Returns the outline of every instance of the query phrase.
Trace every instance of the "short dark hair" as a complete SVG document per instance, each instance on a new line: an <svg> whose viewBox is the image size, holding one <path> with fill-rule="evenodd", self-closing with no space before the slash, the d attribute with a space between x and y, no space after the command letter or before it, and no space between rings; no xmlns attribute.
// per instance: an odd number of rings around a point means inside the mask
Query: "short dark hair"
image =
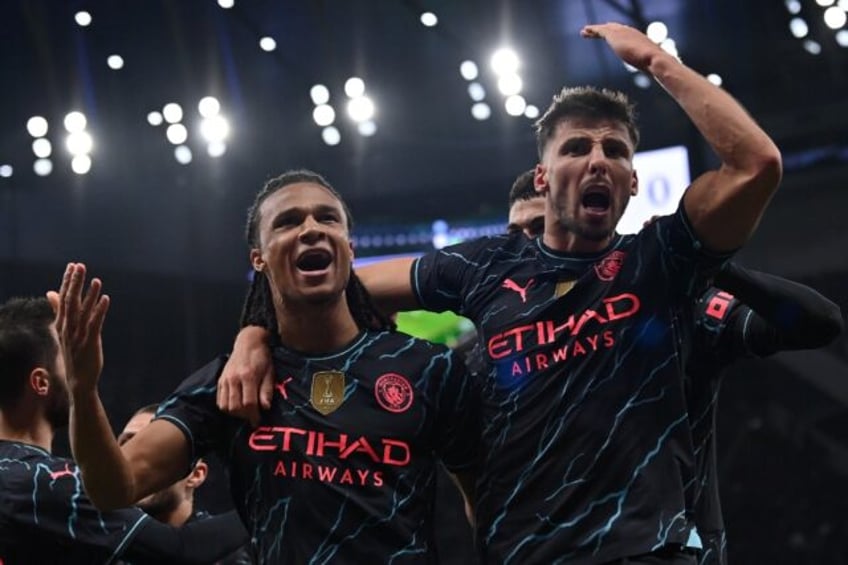
<svg viewBox="0 0 848 565"><path fill-rule="evenodd" d="M155 415L159 407L159 403L152 403L147 405L143 406L135 411L132 417L144 414L151 414Z"/></svg>
<svg viewBox="0 0 848 565"><path fill-rule="evenodd" d="M55 362L58 351L58 344L55 337L50 330L50 325L55 321L55 314L47 299L42 297L11 298L0 307L0 409L7 409L13 406L21 397L27 377L35 367L45 367L52 373L55 369Z"/></svg>
<svg viewBox="0 0 848 565"><path fill-rule="evenodd" d="M322 186L334 195L341 205L346 217L348 231L353 228L353 219L349 209L341 196L321 174L305 169L299 169L286 172L268 181L257 195L253 204L249 209L246 235L248 246L252 249L259 247L259 238L258 227L260 219L259 209L264 200L276 191L293 184L302 183L313 183ZM241 318L241 326L254 325L265 327L275 336L277 331L277 323L270 286L266 277L260 273L253 272L251 285L243 306ZM349 307L354 319L360 329L394 329L394 323L375 307L369 294L352 269L345 292Z"/></svg>
<svg viewBox="0 0 848 565"><path fill-rule="evenodd" d="M541 161L548 142L554 134L557 127L562 121L572 118L608 119L620 122L626 127L634 147L638 146L639 140L639 132L636 123L635 106L624 93L608 89L599 89L588 85L578 87L566 87L554 96L550 105L542 117L535 123L538 155Z"/></svg>
<svg viewBox="0 0 848 565"><path fill-rule="evenodd" d="M529 200L543 196L537 192L534 185L535 168L521 173L514 181L509 193L509 207L511 208L516 202Z"/></svg>

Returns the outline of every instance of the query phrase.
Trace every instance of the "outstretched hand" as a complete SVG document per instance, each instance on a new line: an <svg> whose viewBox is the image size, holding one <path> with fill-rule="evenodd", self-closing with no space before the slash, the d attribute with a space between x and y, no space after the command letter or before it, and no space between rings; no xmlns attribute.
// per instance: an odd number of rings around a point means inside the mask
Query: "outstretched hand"
<svg viewBox="0 0 848 565"><path fill-rule="evenodd" d="M54 292L49 292L47 296L56 311L56 327L66 368L69 388L72 392L81 391L92 391L96 388L103 365L103 357L101 332L110 301L108 295L101 295L102 283L98 278L92 279L83 297L86 272L85 264L71 262L66 268L58 295Z"/></svg>
<svg viewBox="0 0 848 565"><path fill-rule="evenodd" d="M610 47L620 59L626 63L643 71L647 71L653 57L659 54L666 54L660 47L640 31L632 27L616 23L586 25L581 30L581 36L585 38L605 40Z"/></svg>

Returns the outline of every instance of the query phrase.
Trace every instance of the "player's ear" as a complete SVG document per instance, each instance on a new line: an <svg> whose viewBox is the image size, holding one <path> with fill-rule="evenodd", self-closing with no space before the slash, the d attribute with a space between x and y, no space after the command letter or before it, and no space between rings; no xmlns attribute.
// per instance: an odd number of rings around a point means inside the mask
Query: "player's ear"
<svg viewBox="0 0 848 565"><path fill-rule="evenodd" d="M630 192L630 196L636 196L638 192L638 178L637 171L634 169L632 173Z"/></svg>
<svg viewBox="0 0 848 565"><path fill-rule="evenodd" d="M34 393L39 396L46 396L50 390L50 379L48 371L42 367L36 367L30 373L28 382Z"/></svg>
<svg viewBox="0 0 848 565"><path fill-rule="evenodd" d="M535 172L533 180L534 182L534 187L537 193L541 194L545 194L549 190L548 181L548 177L546 169L541 163L538 163L535 168Z"/></svg>
<svg viewBox="0 0 848 565"><path fill-rule="evenodd" d="M208 474L208 465L201 459L199 459L186 479L186 485L196 489L204 483Z"/></svg>
<svg viewBox="0 0 848 565"><path fill-rule="evenodd" d="M250 262L253 267L254 271L260 273L264 271L265 265L265 261L263 260L261 250L256 248L250 250Z"/></svg>

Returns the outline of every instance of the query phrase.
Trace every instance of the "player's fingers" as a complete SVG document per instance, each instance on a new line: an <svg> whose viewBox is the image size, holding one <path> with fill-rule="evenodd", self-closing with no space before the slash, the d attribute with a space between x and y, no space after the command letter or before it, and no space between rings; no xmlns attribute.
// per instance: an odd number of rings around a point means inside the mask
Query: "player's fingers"
<svg viewBox="0 0 848 565"><path fill-rule="evenodd" d="M260 403L262 408L266 410L270 409L273 396L274 384L274 377L273 364L269 364L267 369L263 374L260 386Z"/></svg>
<svg viewBox="0 0 848 565"><path fill-rule="evenodd" d="M89 336L101 336L104 321L110 305L110 297L107 295L102 295L94 307L94 311L91 320L89 331Z"/></svg>

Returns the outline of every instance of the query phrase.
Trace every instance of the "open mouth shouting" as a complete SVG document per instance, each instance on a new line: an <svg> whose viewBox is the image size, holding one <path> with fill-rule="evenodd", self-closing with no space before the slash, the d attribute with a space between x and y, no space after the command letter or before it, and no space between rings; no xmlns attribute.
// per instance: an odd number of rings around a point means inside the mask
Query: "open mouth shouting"
<svg viewBox="0 0 848 565"><path fill-rule="evenodd" d="M610 189L603 185L590 185L584 191L581 198L581 203L584 209L591 215L604 215L609 211L611 203Z"/></svg>
<svg viewBox="0 0 848 565"><path fill-rule="evenodd" d="M333 260L333 256L328 250L321 248L312 248L304 251L297 257L296 264L296 268L300 274L309 277L320 276L328 273Z"/></svg>

